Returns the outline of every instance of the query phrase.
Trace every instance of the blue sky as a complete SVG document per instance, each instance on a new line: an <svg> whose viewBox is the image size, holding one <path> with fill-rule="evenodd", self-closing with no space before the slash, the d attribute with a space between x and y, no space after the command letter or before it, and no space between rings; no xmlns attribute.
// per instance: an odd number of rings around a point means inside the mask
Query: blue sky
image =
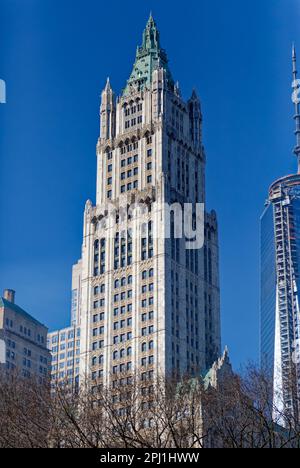
<svg viewBox="0 0 300 468"><path fill-rule="evenodd" d="M0 288L10 287L17 290L17 302L52 329L68 324L70 306L71 266L80 255L82 236L82 214L86 198L95 199L96 156L95 147L99 131L99 96L108 74L115 92L119 93L130 73L136 47L141 41L141 34L151 9L160 30L162 45L167 51L173 76L179 80L183 96L188 98L194 86L201 98L204 119L204 140L207 156L207 206L217 209L220 229L222 315L223 343L229 345L233 362L237 366L249 359L257 359L259 320L259 219L269 186L274 179L297 170L292 150L294 144L291 95L291 45L293 40L298 45L300 66L300 2L296 0L192 0L183 5L180 1L132 1L127 4L120 1L103 2L92 0L0 0L0 77L7 82L7 105L0 105Z"/></svg>

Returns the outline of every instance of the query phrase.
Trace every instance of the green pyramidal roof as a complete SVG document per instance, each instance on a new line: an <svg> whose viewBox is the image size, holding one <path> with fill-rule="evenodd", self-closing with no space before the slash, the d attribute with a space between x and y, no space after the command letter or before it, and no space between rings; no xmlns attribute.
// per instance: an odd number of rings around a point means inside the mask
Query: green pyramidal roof
<svg viewBox="0 0 300 468"><path fill-rule="evenodd" d="M136 57L132 72L123 93L124 96L130 94L131 89L142 90L146 88L149 88L152 80L152 73L156 68L161 67L165 69L167 74L167 77L170 87L174 86L174 83L168 67L168 59L165 50L160 47L160 43L159 32L155 22L151 13L143 34L143 39L142 46L137 48Z"/></svg>

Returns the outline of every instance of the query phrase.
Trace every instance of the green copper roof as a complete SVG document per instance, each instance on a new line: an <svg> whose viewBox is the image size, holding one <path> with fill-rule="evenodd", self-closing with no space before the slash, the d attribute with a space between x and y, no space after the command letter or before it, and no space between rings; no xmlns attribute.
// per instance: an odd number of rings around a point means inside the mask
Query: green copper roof
<svg viewBox="0 0 300 468"><path fill-rule="evenodd" d="M204 387L206 391L209 387L210 387L213 375L213 370L211 367L209 370L204 373L204 379L203 377Z"/></svg>
<svg viewBox="0 0 300 468"><path fill-rule="evenodd" d="M11 302L10 302L2 297L0 297L0 308L3 307L12 310L18 314L19 314L25 318L25 319L29 320L37 325L45 327L45 325L44 325L35 319L21 308L15 304Z"/></svg>
<svg viewBox="0 0 300 468"><path fill-rule="evenodd" d="M152 80L152 74L154 70L160 66L166 70L167 74L167 78L171 87L175 85L168 67L168 61L166 53L161 47L160 44L159 32L151 13L143 34L143 39L142 46L137 48L136 57L132 72L123 93L125 96L129 94L131 88L141 90L149 88Z"/></svg>

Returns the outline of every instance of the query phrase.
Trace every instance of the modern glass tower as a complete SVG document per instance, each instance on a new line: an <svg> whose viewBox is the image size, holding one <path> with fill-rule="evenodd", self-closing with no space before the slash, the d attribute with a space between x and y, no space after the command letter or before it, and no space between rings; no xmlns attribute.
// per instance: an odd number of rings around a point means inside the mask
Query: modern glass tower
<svg viewBox="0 0 300 468"><path fill-rule="evenodd" d="M281 419L286 413L298 418L299 381L300 374L298 360L298 355L300 316L299 309L300 277L300 125L299 98L300 80L297 80L296 57L295 47L293 50L293 100L295 104L296 137L297 143L294 152L297 157L298 165L298 173L284 177L274 182L271 187L265 209L261 218L261 330L260 343L261 365L271 373L273 380L273 386L274 418Z"/></svg>

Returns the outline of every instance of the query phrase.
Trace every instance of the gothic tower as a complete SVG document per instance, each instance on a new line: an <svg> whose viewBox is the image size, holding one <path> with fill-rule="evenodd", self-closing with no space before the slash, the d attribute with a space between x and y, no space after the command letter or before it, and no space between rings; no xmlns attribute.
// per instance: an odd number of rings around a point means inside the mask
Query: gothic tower
<svg viewBox="0 0 300 468"><path fill-rule="evenodd" d="M216 213L205 213L203 219L204 244L195 249L186 248L186 236L177 237L173 211L168 212L166 205L175 204L180 208L187 204L205 204L205 155L202 143L202 117L199 99L195 91L186 103L181 96L179 87L172 78L166 53L161 47L159 31L151 15L144 30L142 44L137 50L132 72L121 95L116 100L108 79L102 94L100 136L97 145L97 196L95 206L88 200L84 215L84 233L80 269L81 378L109 384L137 371L144 380L153 379L157 374L196 375L210 366L220 356L220 308L219 285L218 231ZM136 211L130 208L138 205L144 208ZM141 231L137 231L138 220L142 226ZM170 217L170 236L167 222ZM198 216L193 210L193 221Z"/></svg>

